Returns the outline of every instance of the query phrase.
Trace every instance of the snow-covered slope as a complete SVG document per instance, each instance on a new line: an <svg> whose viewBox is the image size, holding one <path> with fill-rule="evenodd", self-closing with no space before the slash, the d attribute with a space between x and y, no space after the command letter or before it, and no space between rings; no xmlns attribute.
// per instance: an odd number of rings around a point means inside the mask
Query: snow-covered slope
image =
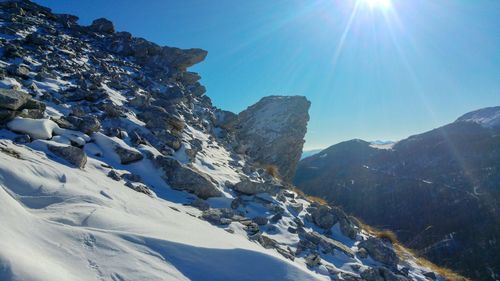
<svg viewBox="0 0 500 281"><path fill-rule="evenodd" d="M124 32L115 32L113 23L101 18L86 27L78 25L75 16L53 14L50 10L25 0L0 1L0 222L0 280L114 280L381 280L424 280L432 271L417 265L413 256L398 257L391 243L370 235L356 220L337 208L316 203L293 191L290 185L260 163L241 148L242 138L230 124L236 115L215 108L205 93L198 74L186 71L188 67L203 60L208 52L198 49L183 50L166 46L162 47ZM292 135L287 124L275 123L273 143L282 151L298 156L302 148L309 104L305 98L272 97L278 108L280 101L301 100L301 116L295 116L293 110L286 113L291 119L300 117ZM247 120L273 119L246 111ZM245 128L254 132L251 122ZM280 160L281 154L271 157ZM275 161L280 165L287 161Z"/></svg>
<svg viewBox="0 0 500 281"><path fill-rule="evenodd" d="M500 126L500 105L495 107L491 107L485 108L470 112L458 118L456 122L471 122L479 124L485 127L489 127L490 128Z"/></svg>
<svg viewBox="0 0 500 281"><path fill-rule="evenodd" d="M14 144L9 140L5 139L0 142L0 200L0 219L2 226L0 233L0 280L208 280L281 280L327 280L325 276L321 276L308 270L302 265L289 261L273 250L267 250L240 235L235 235L197 218L200 210L170 201L153 198L136 192L125 186L123 181L117 182L106 176L108 170L102 161L90 158L85 170L75 169L48 157L40 150ZM170 191L168 197L180 202L189 200L189 196L181 192ZM32 143L35 148L42 143Z"/></svg>

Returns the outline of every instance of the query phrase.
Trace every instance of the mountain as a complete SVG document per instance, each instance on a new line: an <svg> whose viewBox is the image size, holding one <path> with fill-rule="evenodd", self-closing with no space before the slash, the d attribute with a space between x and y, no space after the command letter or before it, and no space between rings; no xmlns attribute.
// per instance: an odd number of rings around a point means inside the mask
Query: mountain
<svg viewBox="0 0 500 281"><path fill-rule="evenodd" d="M305 97L267 96L238 115L213 106L197 73L188 71L189 67L206 59L207 51L161 46L125 32L117 32L112 22L104 18L98 19L88 26L78 25L76 16L52 13L49 9L26 0L0 1L0 280L52 281L57 280L399 280L444 280L444 270L430 266L406 250L375 234L339 208L321 204L293 189L290 182L301 152L308 119L309 102Z"/></svg>
<svg viewBox="0 0 500 281"><path fill-rule="evenodd" d="M324 149L315 149L311 150L304 150L302 153L301 157L300 161L301 160L308 157L316 154L323 150Z"/></svg>
<svg viewBox="0 0 500 281"><path fill-rule="evenodd" d="M294 182L303 192L324 198L374 226L393 230L402 242L434 262L454 269L476 280L497 280L500 276L500 246L498 242L500 231L500 127L498 122L500 107L480 109L464 115L455 122L434 130L407 138L392 145L391 149L380 149L368 142L360 140L353 140L334 145L300 162Z"/></svg>

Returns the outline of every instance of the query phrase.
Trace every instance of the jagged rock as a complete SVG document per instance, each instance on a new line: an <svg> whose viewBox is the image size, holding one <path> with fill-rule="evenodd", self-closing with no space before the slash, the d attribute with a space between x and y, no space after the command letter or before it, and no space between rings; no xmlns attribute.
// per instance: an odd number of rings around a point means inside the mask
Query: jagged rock
<svg viewBox="0 0 500 281"><path fill-rule="evenodd" d="M304 238L316 245L317 245L325 250L325 251L333 254L333 250L337 250L342 252L348 256L350 257L354 257L354 253L351 249L340 242L327 237L323 235L319 234L315 232L303 232L302 235Z"/></svg>
<svg viewBox="0 0 500 281"><path fill-rule="evenodd" d="M214 124L216 127L220 127L226 129L231 129L235 124L237 120L237 115L231 112L223 110L217 109L214 114Z"/></svg>
<svg viewBox="0 0 500 281"><path fill-rule="evenodd" d="M72 146L60 146L48 145L48 149L53 153L58 156L64 159L73 165L79 168L84 168L85 165L87 161L87 157L84 151L80 148Z"/></svg>
<svg viewBox="0 0 500 281"><path fill-rule="evenodd" d="M204 199L211 197L221 196L222 194L206 175L178 162L178 161L169 157L159 156L155 158L155 164L163 170L165 179L170 186L175 189L185 190L191 192Z"/></svg>
<svg viewBox="0 0 500 281"><path fill-rule="evenodd" d="M114 26L112 22L107 19L103 18L99 18L99 19L94 20L90 26L90 30L97 32L110 33L110 34L115 32Z"/></svg>
<svg viewBox="0 0 500 281"><path fill-rule="evenodd" d="M258 240L258 241L263 247L267 249L276 248L278 243L277 242L277 241L265 235L261 235Z"/></svg>
<svg viewBox="0 0 500 281"><path fill-rule="evenodd" d="M11 110L17 110L27 103L30 98L30 95L20 91L8 89L0 89L0 108Z"/></svg>
<svg viewBox="0 0 500 281"><path fill-rule="evenodd" d="M146 194L147 195L151 197L153 197L153 194L150 189L146 186L142 184L134 184L130 182L126 182L125 186L126 186L137 192Z"/></svg>
<svg viewBox="0 0 500 281"><path fill-rule="evenodd" d="M28 79L29 77L30 70L28 66L22 64L20 65L16 65L14 64L7 67L7 73L11 74L12 75L17 76L23 79Z"/></svg>
<svg viewBox="0 0 500 281"><path fill-rule="evenodd" d="M391 245L389 243L377 238L370 237L366 240L360 242L357 248L362 248L366 249L367 253L375 260L380 262L390 267L395 267L399 261L399 259Z"/></svg>
<svg viewBox="0 0 500 281"><path fill-rule="evenodd" d="M384 267L380 267L376 268L371 268L366 270L361 273L361 276L364 280L369 281L407 281L411 280L409 279L404 276L395 274L395 273Z"/></svg>
<svg viewBox="0 0 500 281"><path fill-rule="evenodd" d="M114 170L112 170L108 172L107 176L116 181L120 181L121 179L121 177L119 173Z"/></svg>
<svg viewBox="0 0 500 281"><path fill-rule="evenodd" d="M120 158L121 165L122 164L128 164L142 160L144 158L142 154L143 153L141 153L137 151L131 150L121 146L117 146L113 148L116 153L117 153Z"/></svg>
<svg viewBox="0 0 500 281"><path fill-rule="evenodd" d="M301 156L307 124L309 119L308 110L310 106L310 102L304 97L296 96L289 97L283 96L270 96L262 99L242 112L238 116L237 127L236 131L240 141L248 147L246 153L256 161L263 164L268 164L277 166L280 174L284 180L289 181L293 178L297 164Z"/></svg>
<svg viewBox="0 0 500 281"><path fill-rule="evenodd" d="M183 70L187 68L204 60L208 53L207 51L200 49L195 48L193 49L185 49L185 50L177 48L169 47L163 47L161 53L161 62L162 62L175 68Z"/></svg>
<svg viewBox="0 0 500 281"><path fill-rule="evenodd" d="M269 221L266 217L258 216L254 218L251 220L260 226L262 226L268 224L268 220Z"/></svg>
<svg viewBox="0 0 500 281"><path fill-rule="evenodd" d="M334 224L338 222L338 217L337 217L332 213L332 209L331 208L327 206L322 205L317 208L311 212L311 215L314 223L318 226L324 229L330 229Z"/></svg>
<svg viewBox="0 0 500 281"><path fill-rule="evenodd" d="M121 178L128 181L135 182L142 182L142 177L140 175L132 173L125 173L121 175Z"/></svg>
<svg viewBox="0 0 500 281"><path fill-rule="evenodd" d="M320 264L321 264L321 258L318 254L312 253L310 253L305 259L306 264L310 267L314 267Z"/></svg>
<svg viewBox="0 0 500 281"><path fill-rule="evenodd" d="M254 195L260 193L266 193L275 194L283 187L279 185L271 183L265 182L258 182L247 179L245 179L234 185L233 189L239 192L249 195Z"/></svg>
<svg viewBox="0 0 500 281"><path fill-rule="evenodd" d="M0 124L2 124L6 123L12 119L16 116L16 112L12 110L4 109L0 108Z"/></svg>
<svg viewBox="0 0 500 281"><path fill-rule="evenodd" d="M194 207L198 208L200 210L205 211L209 209L210 207L210 206L205 200L198 198L197 198L190 204Z"/></svg>
<svg viewBox="0 0 500 281"><path fill-rule="evenodd" d="M203 210L202 217L203 219L213 224L227 224L227 220L230 219L234 216L234 212L230 209L209 209L204 211Z"/></svg>
<svg viewBox="0 0 500 281"><path fill-rule="evenodd" d="M297 213L300 213L303 209L303 204L301 203L292 203L289 205L292 210Z"/></svg>

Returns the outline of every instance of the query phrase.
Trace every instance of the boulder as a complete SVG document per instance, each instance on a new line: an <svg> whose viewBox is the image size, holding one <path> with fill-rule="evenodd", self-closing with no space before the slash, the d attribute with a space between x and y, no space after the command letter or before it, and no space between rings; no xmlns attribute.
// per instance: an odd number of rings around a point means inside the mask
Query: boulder
<svg viewBox="0 0 500 281"><path fill-rule="evenodd" d="M11 110L17 110L27 103L30 98L30 95L23 92L17 90L7 89L0 89L0 108Z"/></svg>
<svg viewBox="0 0 500 281"><path fill-rule="evenodd" d="M334 215L331 208L327 206L321 205L315 209L312 210L311 214L313 222L318 226L324 229L329 229L338 222L338 217Z"/></svg>
<svg viewBox="0 0 500 281"><path fill-rule="evenodd" d="M155 164L163 171L164 175L163 177L170 186L175 189L184 190L195 194L199 197L205 199L212 197L217 197L223 194L217 189L216 185L212 182L208 176L186 165L182 164L174 158L162 156L157 156L155 159Z"/></svg>
<svg viewBox="0 0 500 281"><path fill-rule="evenodd" d="M125 147L120 146L116 146L115 148L114 146L114 150L118 155L120 159L121 164L125 164L124 165L139 161L143 159L144 158L142 154L143 153L137 152L139 151L129 149Z"/></svg>
<svg viewBox="0 0 500 281"><path fill-rule="evenodd" d="M385 242L377 238L371 237L366 240L362 241L358 244L358 248L362 248L366 249L367 253L375 260L380 262L392 268L396 266L399 261L399 259L392 246L389 242Z"/></svg>
<svg viewBox="0 0 500 281"><path fill-rule="evenodd" d="M186 69L186 68L198 63L204 60L208 53L207 51L200 49L196 48L192 49L182 49L171 47L164 46L161 51L161 62L165 63L165 65L182 70Z"/></svg>
<svg viewBox="0 0 500 281"><path fill-rule="evenodd" d="M91 30L95 32L99 32L108 33L110 34L115 32L114 26L112 22L107 19L103 18L100 18L93 21L89 28Z"/></svg>
<svg viewBox="0 0 500 281"><path fill-rule="evenodd" d="M143 184L134 184L130 182L126 182L125 186L126 186L135 191L141 193L145 194L151 197L153 197L154 196L152 192L148 187Z"/></svg>
<svg viewBox="0 0 500 281"><path fill-rule="evenodd" d="M308 267L314 267L320 264L321 264L321 258L318 254L314 253L310 253L309 255L305 257L305 261Z"/></svg>
<svg viewBox="0 0 500 281"><path fill-rule="evenodd" d="M300 159L304 142L304 138L307 128L307 123L309 119L308 110L310 106L310 102L304 97L298 96L270 96L265 97L255 104L240 113L239 113L235 128L242 147L246 147L246 153L257 162L263 164L276 166L283 180L290 182L295 174L297 164Z"/></svg>
<svg viewBox="0 0 500 281"><path fill-rule="evenodd" d="M254 195L260 193L266 193L275 194L283 187L277 184L266 182L261 182L253 181L249 179L244 179L238 183L233 186L233 189L239 192L249 195Z"/></svg>
<svg viewBox="0 0 500 281"><path fill-rule="evenodd" d="M379 267L375 268L371 268L364 271L360 274L363 279L363 280L370 281L407 281L411 280L404 276L396 274L384 267Z"/></svg>
<svg viewBox="0 0 500 281"><path fill-rule="evenodd" d="M314 232L301 232L301 237L302 237L308 241L313 243L313 244L323 248L323 250L329 253L334 253L334 249L342 252L346 255L352 258L353 257L355 256L353 251L348 247L340 242L327 237L318 233Z"/></svg>
<svg viewBox="0 0 500 281"><path fill-rule="evenodd" d="M84 151L80 148L72 146L60 146L48 145L48 149L53 153L59 157L63 158L64 159L71 164L79 168L84 168L85 165L87 161L87 157Z"/></svg>

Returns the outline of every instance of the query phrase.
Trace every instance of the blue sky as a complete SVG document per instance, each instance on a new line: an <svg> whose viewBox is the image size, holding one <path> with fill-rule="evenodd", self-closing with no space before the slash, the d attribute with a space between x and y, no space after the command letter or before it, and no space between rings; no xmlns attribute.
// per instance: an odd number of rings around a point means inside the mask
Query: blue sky
<svg viewBox="0 0 500 281"><path fill-rule="evenodd" d="M36 2L52 8L55 12L75 14L80 17L80 24L89 24L94 18L105 17L113 21L117 30L130 32L135 36L142 37L160 44L184 48L199 47L209 51L207 60L191 69L202 74L202 81L215 105L223 109L239 112L264 96L272 94L305 95L312 103L305 149L325 147L347 139L360 138L367 140L396 140L452 122L463 113L483 107L500 105L500 0L377 0L389 5L369 5L370 0L174 0L105 0L66 1L38 0Z"/></svg>

